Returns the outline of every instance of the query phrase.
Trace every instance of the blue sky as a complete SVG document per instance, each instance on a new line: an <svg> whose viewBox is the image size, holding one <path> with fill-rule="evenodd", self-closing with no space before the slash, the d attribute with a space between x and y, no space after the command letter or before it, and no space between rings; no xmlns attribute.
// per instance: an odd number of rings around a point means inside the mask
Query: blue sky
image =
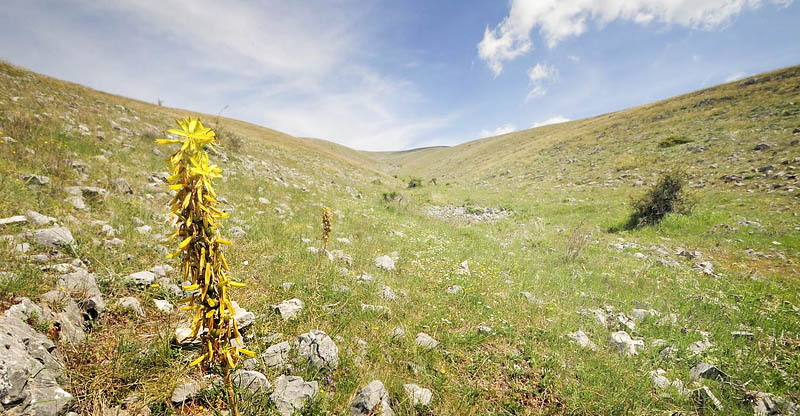
<svg viewBox="0 0 800 416"><path fill-rule="evenodd" d="M659 0L363 1L270 1L126 0L99 2L92 0L5 0L0 18L0 59L52 76L151 102L162 99L166 105L216 114L225 106L224 114L299 136L323 138L362 150L394 150L433 145L448 145L558 121L582 118L630 107L800 62L800 6L790 0Z"/></svg>

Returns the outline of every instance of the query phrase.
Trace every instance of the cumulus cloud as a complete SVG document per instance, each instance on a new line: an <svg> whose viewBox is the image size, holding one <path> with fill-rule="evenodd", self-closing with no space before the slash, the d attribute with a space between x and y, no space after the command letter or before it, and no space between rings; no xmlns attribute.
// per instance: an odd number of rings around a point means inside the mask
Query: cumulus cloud
<svg viewBox="0 0 800 416"><path fill-rule="evenodd" d="M543 126L562 123L567 122L572 120L568 118L560 115L549 118L543 121L534 123L532 126L532 128L542 127Z"/></svg>
<svg viewBox="0 0 800 416"><path fill-rule="evenodd" d="M526 98L526 102L545 95L547 91L544 84L549 81L555 81L558 77L558 70L552 66L545 64L538 63L529 69L528 74L529 81L531 88Z"/></svg>
<svg viewBox="0 0 800 416"><path fill-rule="evenodd" d="M486 27L483 38L478 45L478 53L497 77L502 72L504 62L512 60L532 50L531 32L536 29L550 49L568 37L580 36L592 26L601 27L615 20L631 21L641 25L656 23L688 27L693 29L710 30L724 24L743 11L759 8L766 1L782 7L789 5L793 0L609 0L605 1L589 0L512 0L509 14L494 28Z"/></svg>
<svg viewBox="0 0 800 416"><path fill-rule="evenodd" d="M492 130L483 129L477 136L477 138L481 138L492 137L498 136L510 133L516 131L516 126L510 123L506 124L498 127Z"/></svg>

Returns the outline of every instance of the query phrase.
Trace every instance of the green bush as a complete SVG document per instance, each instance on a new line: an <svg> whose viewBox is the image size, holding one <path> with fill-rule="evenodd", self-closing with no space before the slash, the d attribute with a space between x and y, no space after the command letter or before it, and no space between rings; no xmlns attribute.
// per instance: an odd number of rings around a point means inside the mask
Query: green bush
<svg viewBox="0 0 800 416"><path fill-rule="evenodd" d="M422 180L419 178L411 178L408 183L408 188L411 188L422 187Z"/></svg>
<svg viewBox="0 0 800 416"><path fill-rule="evenodd" d="M688 214L694 205L685 194L684 190L687 180L686 174L681 171L672 171L661 176L656 184L642 196L633 200L632 205L634 211L628 221L626 228L635 228L646 225L654 225L660 222L668 213L675 212L681 214Z"/></svg>
<svg viewBox="0 0 800 416"><path fill-rule="evenodd" d="M671 136L666 139L660 142L659 145L660 148L667 148L675 146L692 142L693 141L685 136Z"/></svg>

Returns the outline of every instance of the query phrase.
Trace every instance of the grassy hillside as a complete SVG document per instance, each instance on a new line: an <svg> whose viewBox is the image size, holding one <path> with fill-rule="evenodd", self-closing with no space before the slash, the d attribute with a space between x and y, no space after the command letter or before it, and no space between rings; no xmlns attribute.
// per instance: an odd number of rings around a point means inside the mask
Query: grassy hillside
<svg viewBox="0 0 800 416"><path fill-rule="evenodd" d="M677 166L685 168L698 183L730 183L733 187L740 180L747 185L760 168L774 164L775 171L785 171L786 161L797 166L800 133L800 67L791 67L642 106L590 118L511 133L498 137L473 141L449 148L423 149L419 151L387 154L386 161L398 166L394 173L472 183L503 175L503 186L523 186L527 183L540 181L550 183L573 184L614 182L620 179L628 185L640 180L649 181L660 171ZM755 181L755 186L791 194L797 182L772 175L771 181ZM753 151L760 142L771 146L765 151Z"/></svg>
<svg viewBox="0 0 800 416"><path fill-rule="evenodd" d="M319 382L319 396L303 413L347 415L358 390L376 378L386 386L394 412L399 415L656 414L752 414L757 390L787 401L800 402L800 226L795 173L799 146L792 144L800 123L800 69L792 68L638 108L447 148L367 155L314 139L299 139L246 123L203 115L219 131L222 154L211 157L224 169L224 179L215 185L231 214L223 233L236 236L226 253L234 275L249 285L232 296L257 319L244 338L259 356L272 345L318 328L330 335L338 347L340 363L335 370L316 370L291 353L290 367L280 369L254 364L273 383L283 373ZM33 210L54 217L74 233L76 244L56 251L30 239L35 224L0 225L0 257L0 311L23 295L39 303L49 289L59 290L57 265L80 259L96 277L109 311L90 325L87 343L66 343L49 322L36 322L37 329L54 337L67 368L62 386L74 396L68 409L83 414L116 414L110 408L140 414L225 414L224 394L218 389L205 390L181 406L170 400L174 388L190 380L204 381L199 368L187 366L199 352L175 345L173 332L190 318L183 312L160 313L153 300L178 301L168 288L181 280L175 271L157 286L136 286L125 277L160 264L178 264L163 257L177 242L162 239L172 231L166 222L168 191L159 178L167 152L152 142L176 117L194 113L129 100L44 77L9 65L0 65L0 130L14 141L0 142L0 218ZM689 216L670 215L656 227L610 232L628 218L630 197L641 194L662 169L682 164L692 175L693 212ZM251 394L242 389L242 411L249 415L278 414L267 392ZM651 373L660 370L670 382L678 380L690 391L706 386L720 401L721 411L674 386L659 387ZM76 209L65 186L100 186L110 194ZM322 205L334 211L331 256L311 253L320 247ZM621 329L643 344L633 356L616 350L609 338ZM296 297L305 304L297 318L284 321L270 306ZM411 382L433 391L430 405L413 406L403 386ZM725 371L726 380L693 378L690 370L703 361ZM145 316L138 316L115 302L128 295L140 299ZM49 176L50 184L36 187L21 177L32 173ZM420 332L439 341L431 350L416 344ZM569 337L581 329L593 346L581 347ZM384 255L394 260L394 270L379 268L375 260ZM131 184L132 194L116 190L118 177ZM422 186L406 188L410 176L422 177ZM26 254L16 250L21 243L31 244ZM772 146L755 151L761 141Z"/></svg>

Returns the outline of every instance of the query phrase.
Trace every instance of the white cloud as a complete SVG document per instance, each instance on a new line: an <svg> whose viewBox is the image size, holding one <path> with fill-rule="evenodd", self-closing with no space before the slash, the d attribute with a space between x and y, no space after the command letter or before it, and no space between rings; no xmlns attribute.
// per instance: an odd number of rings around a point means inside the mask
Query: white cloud
<svg viewBox="0 0 800 416"><path fill-rule="evenodd" d="M710 30L724 24L743 11L760 7L764 1L783 7L788 6L793 0L603 0L512 0L509 14L494 28L486 27L483 38L478 45L479 57L484 60L497 77L502 71L504 62L512 60L532 50L531 32L536 28L550 49L568 37L581 35L586 32L591 24L601 27L615 20L631 21L641 25L657 22L667 25L678 25L695 29Z"/></svg>
<svg viewBox="0 0 800 416"><path fill-rule="evenodd" d="M513 124L509 123L498 127L493 130L484 129L475 137L480 138L493 137L502 135L510 133L516 131L516 127Z"/></svg>
<svg viewBox="0 0 800 416"><path fill-rule="evenodd" d="M532 128L535 128L553 124L557 124L567 122L572 120L568 118L560 115L558 115L545 120L541 122L537 122L532 125Z"/></svg>
<svg viewBox="0 0 800 416"><path fill-rule="evenodd" d="M745 77L747 75L743 72L737 72L732 74L731 74L724 79L725 84L726 83L736 81L741 79Z"/></svg>
<svg viewBox="0 0 800 416"><path fill-rule="evenodd" d="M526 98L526 102L539 97L546 95L547 91L543 84L548 81L554 81L558 79L558 73L557 69L546 64L537 63L537 64L529 69L528 74L529 81L531 88Z"/></svg>
<svg viewBox="0 0 800 416"><path fill-rule="evenodd" d="M457 113L431 114L425 94L407 79L389 76L375 64L368 52L376 48L375 27L367 8L355 2L339 1L334 4L313 0L298 3L275 0L214 2L210 0L114 1L70 0L51 5L24 1L11 2L0 16L0 37L3 41L3 57L31 69L99 89L152 102L160 97L168 105L214 114L228 104L224 114L292 134L330 140L359 149L372 150L401 149L418 142L437 137L437 131L453 121Z"/></svg>

